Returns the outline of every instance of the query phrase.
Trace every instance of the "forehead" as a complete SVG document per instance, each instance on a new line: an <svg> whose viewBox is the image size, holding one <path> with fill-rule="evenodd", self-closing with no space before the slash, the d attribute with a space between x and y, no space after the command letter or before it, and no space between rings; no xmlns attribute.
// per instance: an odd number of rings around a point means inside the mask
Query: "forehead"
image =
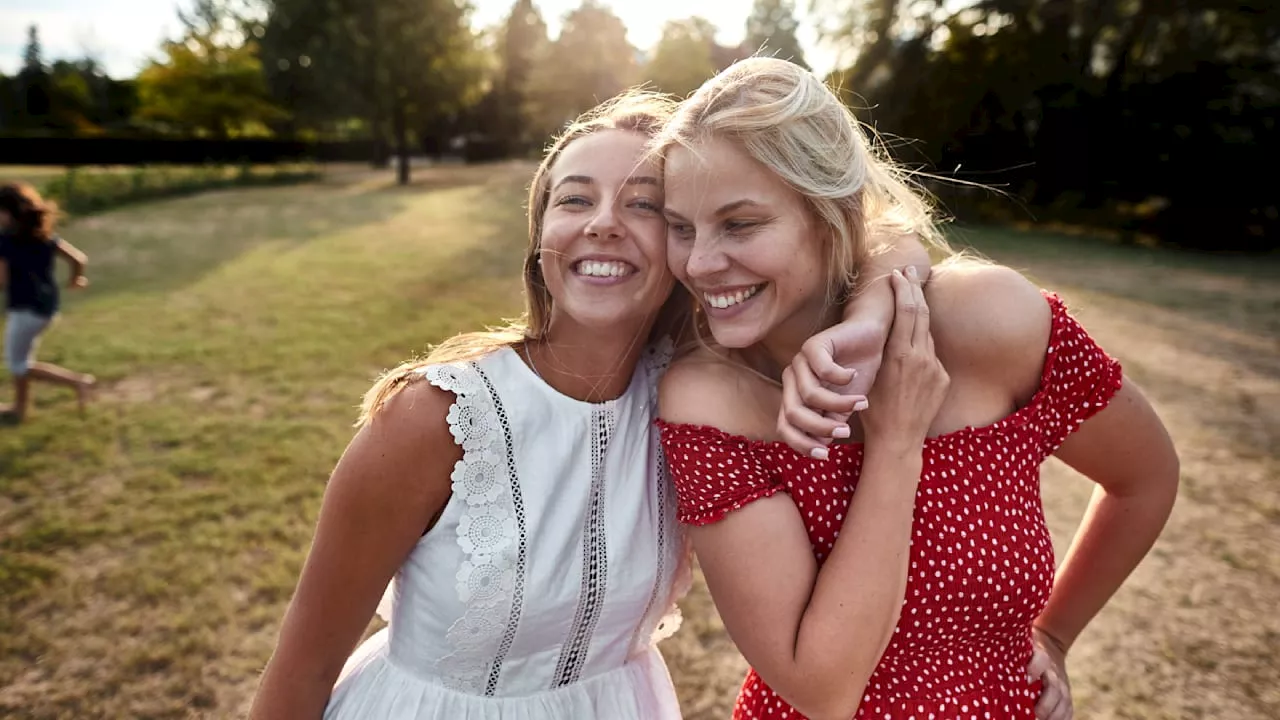
<svg viewBox="0 0 1280 720"><path fill-rule="evenodd" d="M646 156L647 137L640 133L624 130L601 130L571 141L561 152L550 172L550 177L553 185L561 178L568 175L584 175L595 179L622 178L644 174L660 176L656 162Z"/></svg>
<svg viewBox="0 0 1280 720"><path fill-rule="evenodd" d="M748 198L761 202L779 203L797 200L796 193L770 170L752 158L736 143L713 137L690 147L676 146L668 150L665 157L664 180L666 186L668 207L713 211L722 204Z"/></svg>

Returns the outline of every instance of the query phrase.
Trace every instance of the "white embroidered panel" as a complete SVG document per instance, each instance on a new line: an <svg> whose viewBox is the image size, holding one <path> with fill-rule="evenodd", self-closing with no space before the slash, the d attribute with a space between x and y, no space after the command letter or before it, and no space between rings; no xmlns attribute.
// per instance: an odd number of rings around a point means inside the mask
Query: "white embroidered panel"
<svg viewBox="0 0 1280 720"><path fill-rule="evenodd" d="M471 366L440 365L428 367L424 376L434 385L457 396L446 418L451 432L463 452L451 475L453 496L467 504L456 528L457 542L465 558L456 575L456 592L466 612L449 628L446 638L453 650L438 661L436 669L446 685L457 690L477 694L484 693L493 661L498 654L512 609L512 591L516 582L516 549L518 532L505 429L496 404L477 370Z"/></svg>

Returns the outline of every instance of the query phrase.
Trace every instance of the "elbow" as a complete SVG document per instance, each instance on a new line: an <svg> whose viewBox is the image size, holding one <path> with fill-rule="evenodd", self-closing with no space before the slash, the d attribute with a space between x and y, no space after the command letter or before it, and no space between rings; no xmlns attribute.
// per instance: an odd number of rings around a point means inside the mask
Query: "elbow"
<svg viewBox="0 0 1280 720"><path fill-rule="evenodd" d="M800 703L791 703L793 707L809 720L850 720L856 715L863 696L863 684L856 687L849 687L825 693L823 697L811 697Z"/></svg>
<svg viewBox="0 0 1280 720"><path fill-rule="evenodd" d="M839 673L825 678L822 673L805 673L796 679L799 681L784 690L773 688L786 702L810 720L849 720L855 716L860 705L871 673L857 672L853 673Z"/></svg>

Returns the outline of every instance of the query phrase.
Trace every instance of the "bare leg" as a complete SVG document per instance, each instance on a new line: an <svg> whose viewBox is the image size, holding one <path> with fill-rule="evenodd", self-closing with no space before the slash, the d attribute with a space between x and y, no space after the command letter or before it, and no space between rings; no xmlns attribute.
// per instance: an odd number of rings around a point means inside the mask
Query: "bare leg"
<svg viewBox="0 0 1280 720"><path fill-rule="evenodd" d="M77 400L82 413L88 401L90 393L97 380L92 375L77 373L49 363L35 362L30 365L26 378L33 379L60 385L74 389L77 394ZM25 412L25 405L18 409L20 419Z"/></svg>
<svg viewBox="0 0 1280 720"><path fill-rule="evenodd" d="M30 398L30 378L24 375L22 376L13 376L14 390L14 404L10 407L4 410L14 420L21 422L25 417L29 408Z"/></svg>

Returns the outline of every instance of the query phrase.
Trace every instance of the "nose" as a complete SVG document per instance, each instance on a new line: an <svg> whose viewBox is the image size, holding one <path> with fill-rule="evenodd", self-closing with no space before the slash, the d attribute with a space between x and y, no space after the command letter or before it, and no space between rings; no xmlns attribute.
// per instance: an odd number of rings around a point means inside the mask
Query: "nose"
<svg viewBox="0 0 1280 720"><path fill-rule="evenodd" d="M600 203L584 230L589 237L600 239L616 239L622 237L623 229L617 210L612 203Z"/></svg>
<svg viewBox="0 0 1280 720"><path fill-rule="evenodd" d="M686 263L686 273L692 279L698 279L708 277L728 269L730 263L727 256L720 250L719 243L712 239L704 239L699 236L694 242Z"/></svg>

